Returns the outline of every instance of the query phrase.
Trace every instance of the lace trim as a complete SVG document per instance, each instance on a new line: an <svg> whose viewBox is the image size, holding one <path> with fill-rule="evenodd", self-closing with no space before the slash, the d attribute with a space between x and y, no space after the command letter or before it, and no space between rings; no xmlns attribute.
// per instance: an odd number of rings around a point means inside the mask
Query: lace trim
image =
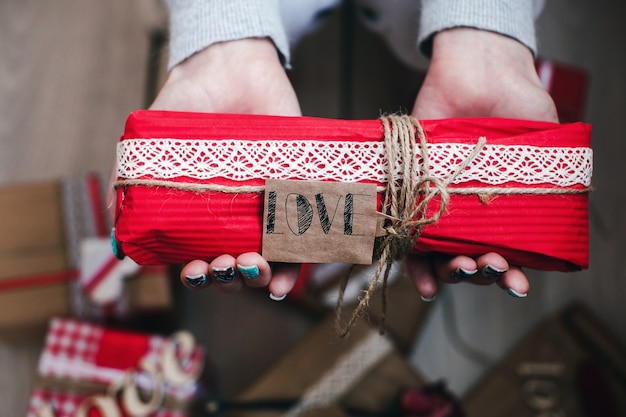
<svg viewBox="0 0 626 417"><path fill-rule="evenodd" d="M182 140L178 139L128 139L118 143L117 178L134 179L149 177L163 180L181 177L186 177L198 180L221 178L237 181L268 179L359 182L367 180L385 183L387 174L385 150L382 142L294 141L203 140L199 139ZM524 145L491 145L487 144L468 167L453 180L454 185L476 180L483 184L496 185L511 182L529 185L548 184L560 187L570 187L576 185L590 186L592 171L592 152L591 148L540 147ZM453 174L460 163L471 153L475 146L471 144L443 143L428 145L431 175L441 178L447 178ZM396 167L396 177L400 177L400 167ZM421 156L417 155L419 167L422 163Z"/></svg>

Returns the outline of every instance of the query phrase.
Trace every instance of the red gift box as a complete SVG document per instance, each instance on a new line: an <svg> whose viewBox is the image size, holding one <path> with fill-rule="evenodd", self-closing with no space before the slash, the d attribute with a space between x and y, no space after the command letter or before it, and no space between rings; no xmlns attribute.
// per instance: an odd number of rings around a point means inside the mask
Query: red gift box
<svg viewBox="0 0 626 417"><path fill-rule="evenodd" d="M210 259L223 253L236 254L261 250L263 211L263 186L266 179L304 180L371 183L383 188L386 184L386 159L382 120L347 121L304 117L211 114L155 111L137 111L130 115L118 147L118 196L115 231L118 248L140 264L180 263L196 259ZM438 253L476 256L492 251L502 254L511 264L546 270L575 271L588 266L588 221L587 202L592 166L589 125L582 123L566 124L491 118L420 121L426 142L429 174L443 180L454 177L447 187L451 195L444 214L437 222L423 227L414 249L421 254ZM458 176L454 173L476 148L480 138L485 138L485 144ZM439 203L435 201L427 208L430 214L438 210ZM422 165L426 158L416 155ZM382 210L380 194L377 209Z"/></svg>
<svg viewBox="0 0 626 417"><path fill-rule="evenodd" d="M30 398L27 417L88 417L93 410L106 417L119 416L182 417L187 415L187 410L197 391L197 379L203 365L204 357L202 349L195 345L189 333L180 332L169 338L161 336L120 331L106 328L84 322L57 318L52 320L38 367L38 380Z"/></svg>

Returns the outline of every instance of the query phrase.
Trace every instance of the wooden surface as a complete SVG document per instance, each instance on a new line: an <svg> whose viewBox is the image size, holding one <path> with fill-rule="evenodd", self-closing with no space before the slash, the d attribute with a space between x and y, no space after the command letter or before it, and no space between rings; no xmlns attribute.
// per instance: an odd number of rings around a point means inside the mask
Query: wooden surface
<svg viewBox="0 0 626 417"><path fill-rule="evenodd" d="M141 2L122 0L63 0L51 2L32 0L1 0L0 5L0 185L16 185L82 175L92 170L107 175L112 166L116 142L128 112L143 105L143 98L148 45L148 20L142 19ZM24 416L42 340L41 332L31 342L9 343L0 340L0 417ZM0 304L0 315L5 306Z"/></svg>
<svg viewBox="0 0 626 417"><path fill-rule="evenodd" d="M626 289L626 236L623 156L626 151L622 123L626 118L626 25L626 7L623 2L580 0L551 0L539 22L540 54L585 68L592 77L586 120L594 124L595 189L591 199L591 269L577 274L532 273L532 289L528 299L514 300L496 287L482 288L465 285L447 287L433 305L434 311L410 355L411 362L426 378L447 380L453 390L462 393L468 390L500 356L511 349L536 323L571 300L583 299L622 341L626 340L626 311L623 300ZM53 2L30 0L0 0L0 185L52 179L83 174L92 170L106 174L111 169L116 141L128 112L145 104L150 35L160 19L147 0L60 0ZM195 333L206 348L220 375L222 394L228 398L250 385L306 334L315 320L288 303L271 303L264 291L248 291L228 297L213 291L194 292L181 291L177 296L181 323ZM294 57L292 78L298 91L305 114L332 117L377 117L381 111L408 110L421 79L417 74L397 66L378 39L358 28L352 55L358 75L343 73L338 17L333 17L324 31L306 40ZM25 344L0 343L0 417L23 416L41 344L41 337Z"/></svg>

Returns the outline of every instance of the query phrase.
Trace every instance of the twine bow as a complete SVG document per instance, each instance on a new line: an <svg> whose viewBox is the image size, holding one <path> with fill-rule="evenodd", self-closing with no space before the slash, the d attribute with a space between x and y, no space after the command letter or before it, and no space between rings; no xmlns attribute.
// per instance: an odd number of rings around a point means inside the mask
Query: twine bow
<svg viewBox="0 0 626 417"><path fill-rule="evenodd" d="M431 175L426 139L421 125L417 119L406 115L388 115L381 118L383 128L387 162L387 185L385 189L381 216L385 219L384 229L387 233L378 243L375 255L378 257L377 267L369 284L348 322L345 326L341 325L343 297L347 283L353 269L351 268L341 281L336 313L336 328L341 337L347 336L351 328L366 308L382 277L381 296L382 300L381 333L384 329L387 306L387 284L393 261L403 258L414 246L419 237L424 226L437 222L445 212L450 196L448 186L472 161L480 152L486 142L485 138L481 137L472 151L458 166L454 173L444 180ZM428 206L438 195L440 208L430 216L426 215ZM421 166L419 166L417 155L421 156ZM420 171L424 174L418 177Z"/></svg>

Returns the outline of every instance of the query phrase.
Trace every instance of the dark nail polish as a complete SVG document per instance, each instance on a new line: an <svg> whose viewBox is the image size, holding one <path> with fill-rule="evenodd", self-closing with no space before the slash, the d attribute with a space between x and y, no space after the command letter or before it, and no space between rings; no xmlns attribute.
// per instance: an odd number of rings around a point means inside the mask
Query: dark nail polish
<svg viewBox="0 0 626 417"><path fill-rule="evenodd" d="M185 276L185 280L188 285L195 288L204 285L206 282L207 278L205 274L200 274L196 275L190 276Z"/></svg>
<svg viewBox="0 0 626 417"><path fill-rule="evenodd" d="M490 279L495 280L499 279L506 271L507 270L498 269L490 265L486 265L482 270L482 273L483 277Z"/></svg>
<svg viewBox="0 0 626 417"><path fill-rule="evenodd" d="M526 293L520 293L510 288L506 290L509 295L516 298L523 298L527 297L528 294Z"/></svg>
<svg viewBox="0 0 626 417"><path fill-rule="evenodd" d="M235 276L235 269L230 266L225 268L217 267L213 267L212 270L213 276L218 280L222 282L229 283L233 281Z"/></svg>
<svg viewBox="0 0 626 417"><path fill-rule="evenodd" d="M473 277L478 271L476 270L468 270L461 268L457 268L452 274L453 278L454 278L460 281L463 281Z"/></svg>

